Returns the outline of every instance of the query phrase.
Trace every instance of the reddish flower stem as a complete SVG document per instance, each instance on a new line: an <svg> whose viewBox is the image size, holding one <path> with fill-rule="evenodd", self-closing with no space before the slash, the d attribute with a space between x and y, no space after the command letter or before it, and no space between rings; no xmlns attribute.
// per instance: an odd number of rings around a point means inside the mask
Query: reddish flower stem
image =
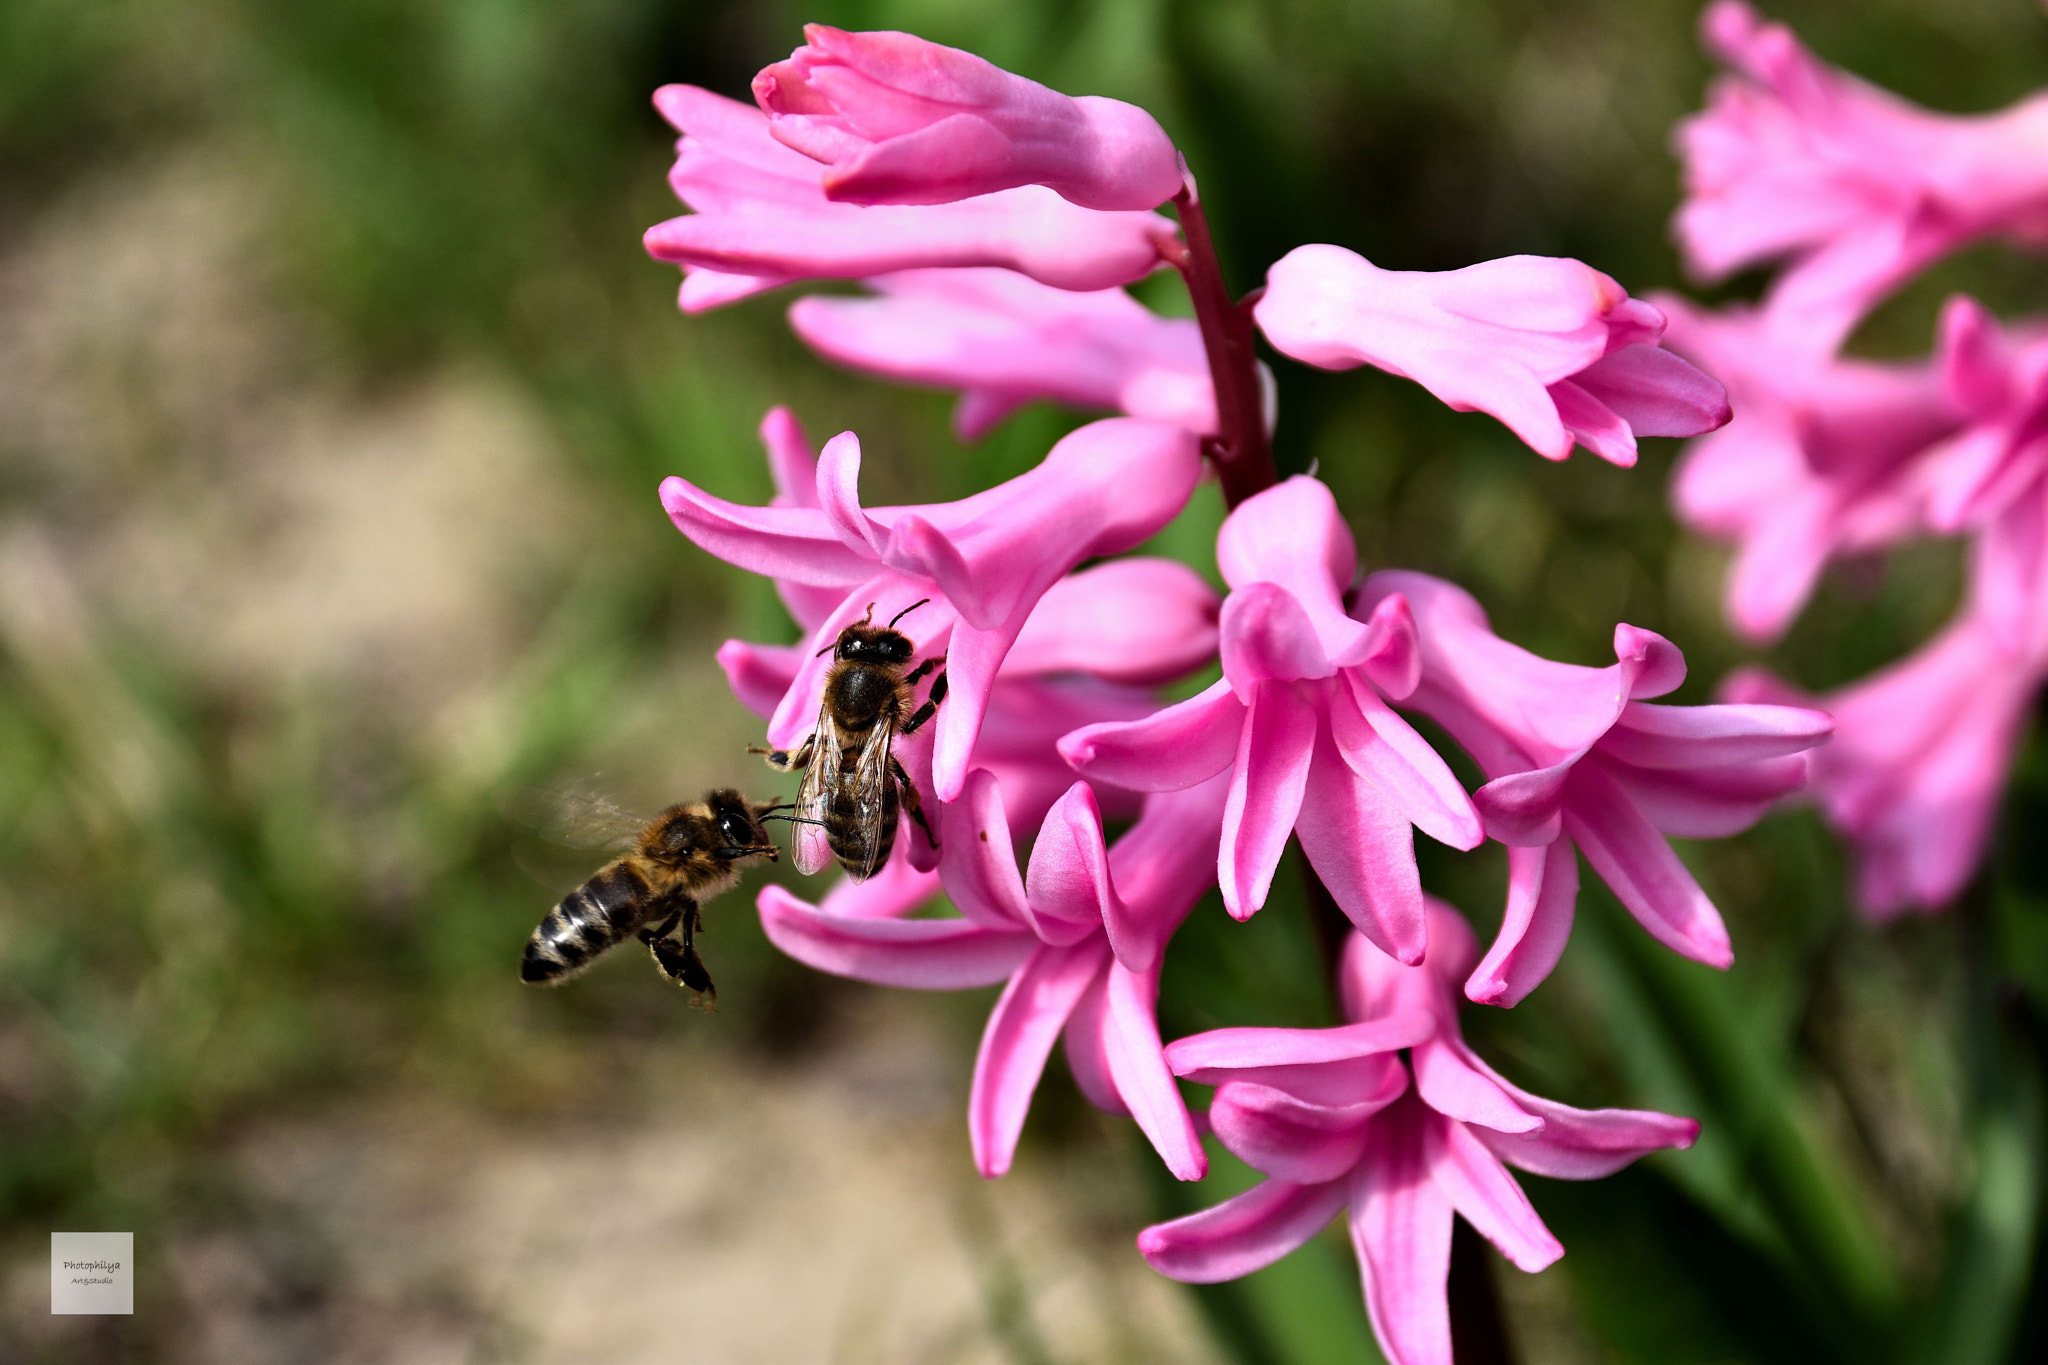
<svg viewBox="0 0 2048 1365"><path fill-rule="evenodd" d="M1265 420L1263 387L1257 365L1249 305L1257 294L1233 304L1192 176L1174 200L1184 241L1173 243L1164 254L1182 274L1191 297L1212 376L1219 432L1205 443L1230 508L1278 481Z"/></svg>

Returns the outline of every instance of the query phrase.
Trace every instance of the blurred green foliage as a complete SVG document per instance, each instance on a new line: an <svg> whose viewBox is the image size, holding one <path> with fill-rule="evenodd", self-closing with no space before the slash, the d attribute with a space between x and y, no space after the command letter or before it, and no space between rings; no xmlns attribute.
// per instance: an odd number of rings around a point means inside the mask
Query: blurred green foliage
<svg viewBox="0 0 2048 1365"><path fill-rule="evenodd" d="M638 232L673 211L663 180L670 137L646 104L654 85L681 79L738 95L754 68L793 45L799 19L914 30L1066 89L1122 96L1152 108L1189 153L1238 288L1300 241L1337 241L1395 268L1444 268L1518 251L1579 255L1641 291L1682 285L1662 225L1677 197L1668 128L1701 99L1693 0L1107 0L1103 3L822 0L815 6L639 0L98 0L12 0L0 8L0 244L71 194L194 144L230 149L262 204L265 250L248 262L313 329L321 372L372 398L447 366L485 367L534 400L603 532L524 588L519 659L493 691L490 739L454 751L392 725L363 697L222 691L147 624L79 600L0 634L0 1217L24 1240L61 1221L135 1227L230 1216L235 1198L205 1154L239 1118L314 1095L424 1081L493 1105L574 1107L581 1067L674 1022L625 972L546 998L518 991L508 967L538 911L531 840L497 813L505 789L583 771L619 740L620 716L674 707L677 659L702 657L724 633L788 637L772 595L680 544L650 494L670 471L740 499L767 492L751 429L768 404L790 402L818 430L861 429L878 496L952 497L1030 466L1073 417L1035 408L967 452L947 434L945 401L834 375L788 338L773 299L686 322L672 312L673 274L641 257ZM2039 1249L2048 964L2048 751L2031 738L1992 867L1949 916L1872 931L1845 908L1841 854L1811 815L1778 817L1747 838L1687 851L1732 923L1739 964L1721 976L1656 951L1589 877L1576 939L1558 976L1513 1014L1468 1011L1477 1042L1522 1083L1577 1103L1658 1106L1702 1119L1700 1146L1595 1185L1527 1184L1571 1253L1545 1280L1602 1360L2016 1362L2048 1349ZM1678 535L1663 506L1668 447L1633 470L1536 460L1494 425L1370 371L1334 376L1280 364L1282 468L1319 467L1354 521L1364 560L1442 572L1476 591L1504 635L1557 658L1598 662L1619 618L1666 632L1689 652L1693 701L1743 655L1717 618L1718 553ZM2048 21L2029 0L1773 4L1826 56L1937 108L1989 109L2048 81ZM1247 927L1205 905L1175 948L1161 1011L1168 1035L1227 1022L1321 1022L1330 1006L1298 885ZM1953 547L1913 547L1889 564L1835 578L1771 662L1813 687L1853 678L1926 637L1958 592ZM1222 1338L1252 1362L1371 1359L1348 1251L1335 1233L1269 1272L1203 1293ZM720 983L749 1007L687 1023L752 1046L785 1047L817 1013L818 981L774 957L739 914L719 923ZM2041 263L1986 250L1938 269L1875 318L1858 345L1894 355L1924 350L1939 299L1967 287L2009 313L2048 298ZM1501 860L1423 847L1425 880L1490 931L1501 896ZM1208 1204L1247 1177L1224 1169L1199 1189L1159 1188L1162 1213ZM45 515L36 483L3 479L0 510L12 525ZM1199 564L1212 507L1164 542ZM686 735L646 760L654 774L695 762Z"/></svg>

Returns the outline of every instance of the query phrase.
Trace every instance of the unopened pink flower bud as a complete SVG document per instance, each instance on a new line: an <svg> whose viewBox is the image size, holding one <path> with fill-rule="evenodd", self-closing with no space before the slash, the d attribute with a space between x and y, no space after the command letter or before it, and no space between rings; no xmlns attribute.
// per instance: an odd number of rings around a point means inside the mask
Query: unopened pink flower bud
<svg viewBox="0 0 2048 1365"><path fill-rule="evenodd" d="M1151 114L1127 103L1099 97L1070 97L1003 70L970 53L900 32L851 32L813 23L805 27L806 45L757 74L752 88L777 140L828 166L822 184L833 201L872 205L935 205L1027 185L1044 185L1074 204L1097 210L1146 210L1170 200L1183 187L1178 152Z"/></svg>

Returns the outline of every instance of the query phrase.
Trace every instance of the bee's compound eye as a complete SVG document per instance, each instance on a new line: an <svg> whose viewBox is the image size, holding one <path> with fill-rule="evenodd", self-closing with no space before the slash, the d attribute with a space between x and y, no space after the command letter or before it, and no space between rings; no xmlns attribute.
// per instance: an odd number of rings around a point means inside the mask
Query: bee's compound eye
<svg viewBox="0 0 2048 1365"><path fill-rule="evenodd" d="M751 838L751 832L746 821L739 814L727 813L720 818L720 830L728 842L737 845L747 843Z"/></svg>

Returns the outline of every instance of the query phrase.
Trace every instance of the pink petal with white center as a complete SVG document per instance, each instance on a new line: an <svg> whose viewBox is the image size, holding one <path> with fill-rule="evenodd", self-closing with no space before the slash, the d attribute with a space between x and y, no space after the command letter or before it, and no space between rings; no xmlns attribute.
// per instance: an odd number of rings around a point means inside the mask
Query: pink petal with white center
<svg viewBox="0 0 2048 1365"><path fill-rule="evenodd" d="M1512 1008L1545 980L1561 958L1573 923L1579 881L1576 851L1568 839L1561 838L1550 845L1508 848L1508 904L1495 942L1465 984L1466 996L1475 1002Z"/></svg>
<svg viewBox="0 0 2048 1365"><path fill-rule="evenodd" d="M1446 1288L1449 1273L1453 1209L1450 1199L1430 1176L1423 1148L1423 1126L1435 1118L1416 1101L1405 1101L1390 1108L1374 1121L1368 1152L1351 1175L1349 1194L1351 1235L1361 1268L1368 1314L1378 1342L1390 1365L1453 1365Z"/></svg>
<svg viewBox="0 0 2048 1365"><path fill-rule="evenodd" d="M1039 946L1015 973L989 1017L978 1054L969 1101L970 1138L978 1171L987 1178L999 1177L1009 1170L1032 1096L1052 1048L1078 1002L1109 960L1106 942L1097 935L1069 947Z"/></svg>
<svg viewBox="0 0 2048 1365"><path fill-rule="evenodd" d="M1248 711L1226 680L1220 680L1191 699L1163 708L1145 719L1085 726L1059 740L1058 751L1082 776L1138 791L1172 791L1194 786L1232 768Z"/></svg>
<svg viewBox="0 0 2048 1365"><path fill-rule="evenodd" d="M1262 906L1302 804L1319 726L1314 706L1288 682L1261 683L1241 734L1222 828L1218 878L1225 908L1235 919L1246 919Z"/></svg>
<svg viewBox="0 0 2048 1365"><path fill-rule="evenodd" d="M941 847L946 850L939 872L950 896L968 919L991 928L1042 933L1028 902L1018 871L999 780L982 768L970 771L959 800L944 805L938 814ZM1078 933L1063 937L1063 943L1073 943L1088 933L1086 926Z"/></svg>
<svg viewBox="0 0 2048 1365"><path fill-rule="evenodd" d="M1269 1179L1245 1193L1203 1211L1145 1229L1137 1237L1138 1250L1157 1272L1185 1283L1217 1283L1235 1279L1267 1267L1303 1245L1332 1220L1347 1201L1345 1181L1303 1187Z"/></svg>
<svg viewBox="0 0 2048 1365"><path fill-rule="evenodd" d="M1597 872L1651 935L1682 955L1724 970L1732 963L1732 949L1720 915L1660 833L1653 828L1611 776L1595 764L1579 764L1572 773L1565 809L1565 828Z"/></svg>
<svg viewBox="0 0 2048 1365"><path fill-rule="evenodd" d="M1306 857L1341 910L1376 947L1409 965L1422 961L1426 940L1424 905L1413 850L1412 825L1377 785L1353 772L1328 736L1316 733L1311 720L1312 759L1291 817ZM1276 685L1270 683L1261 693L1261 705Z"/></svg>
<svg viewBox="0 0 2048 1365"><path fill-rule="evenodd" d="M1219 1087L1209 1109L1209 1120L1218 1139L1237 1157L1266 1175L1300 1185L1339 1179L1357 1163L1367 1144L1367 1120L1401 1094L1406 1084L1393 1068L1390 1081L1377 1093L1362 1095L1345 1105L1308 1104L1281 1090L1245 1081L1229 1081Z"/></svg>
<svg viewBox="0 0 2048 1365"><path fill-rule="evenodd" d="M1040 946L1029 933L990 930L967 920L856 918L829 915L807 905L779 886L763 888L757 903L766 937L783 953L818 970L875 984L921 989L950 990L985 986L1009 977Z"/></svg>
<svg viewBox="0 0 2048 1365"><path fill-rule="evenodd" d="M1544 1225L1516 1181L1475 1133L1457 1122L1438 1120L1424 1129L1425 1159L1433 1181L1448 1197L1455 1209L1522 1271L1533 1273L1544 1269L1564 1255L1564 1249Z"/></svg>
<svg viewBox="0 0 2048 1365"><path fill-rule="evenodd" d="M1043 594L1005 658L999 677L1079 671L1113 682L1155 685L1181 677L1208 662L1215 655L1220 602L1216 593L1196 571L1175 561L1141 555L1112 560L1065 576Z"/></svg>
<svg viewBox="0 0 2048 1365"><path fill-rule="evenodd" d="M1112 961L1108 967L1103 1025L1103 1053L1118 1094L1171 1173L1181 1180L1200 1180L1207 1172L1207 1157L1178 1087L1165 1063L1155 1013L1158 986L1157 973L1135 973Z"/></svg>
<svg viewBox="0 0 2048 1365"><path fill-rule="evenodd" d="M1355 671L1347 670L1343 686L1331 689L1329 715L1334 745L1353 772L1373 783L1411 823L1436 840L1458 849L1473 849L1486 838L1477 809L1443 759L1407 722L1399 717Z"/></svg>

